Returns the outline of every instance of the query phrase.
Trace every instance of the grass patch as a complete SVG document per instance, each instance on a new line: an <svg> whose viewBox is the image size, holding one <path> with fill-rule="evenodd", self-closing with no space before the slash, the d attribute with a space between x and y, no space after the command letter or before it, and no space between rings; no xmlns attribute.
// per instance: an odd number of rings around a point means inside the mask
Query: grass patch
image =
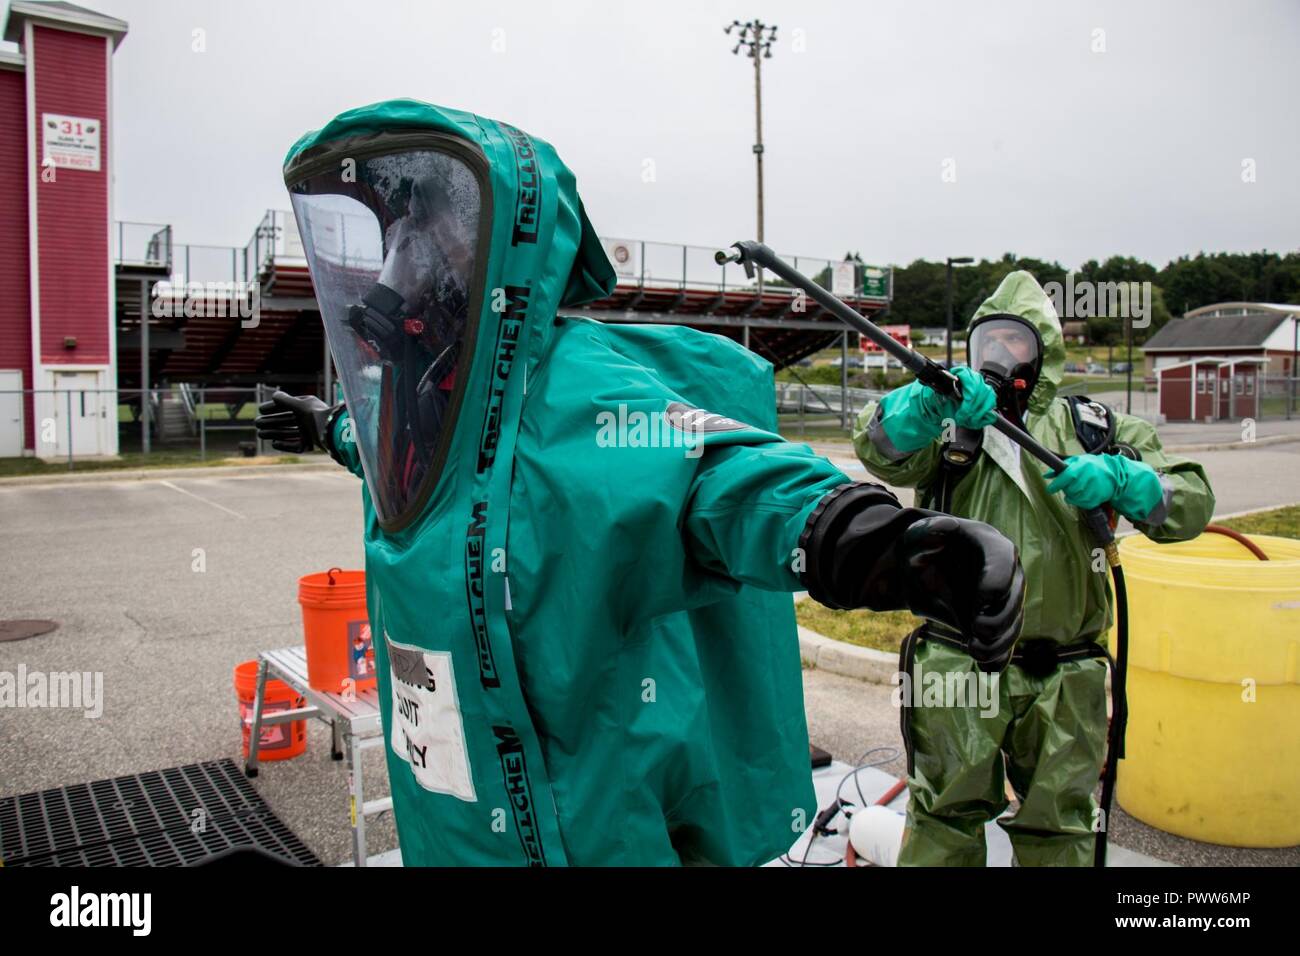
<svg viewBox="0 0 1300 956"><path fill-rule="evenodd" d="M210 454L206 460L200 459L199 452L195 451L153 452L147 455L139 453L124 453L115 459L89 460L75 460L71 470L76 472L158 468L231 466L278 464L295 464L308 459L293 455L282 455L257 458L229 457L220 452ZM32 457L0 459L0 477L67 474L70 470L66 460L47 461Z"/></svg>
<svg viewBox="0 0 1300 956"><path fill-rule="evenodd" d="M195 413L197 418L206 418L209 422L220 423L235 421L252 421L258 414L258 404L250 400L244 403L233 417L227 406L220 403L208 403L196 404ZM122 403L117 406L117 419L120 424L139 426L138 408L126 403Z"/></svg>
<svg viewBox="0 0 1300 956"><path fill-rule="evenodd" d="M852 430L846 430L836 425L808 425L801 430L797 423L788 423L783 421L779 428L781 436L788 441L799 443L814 441L829 441L852 442Z"/></svg>
<svg viewBox="0 0 1300 956"><path fill-rule="evenodd" d="M796 604L796 616L799 624L832 639L897 654L904 638L923 622L906 611L875 612L864 610L837 611L829 609L808 598Z"/></svg>
<svg viewBox="0 0 1300 956"><path fill-rule="evenodd" d="M1217 522L1224 526L1243 533L1275 536L1296 539L1300 539L1300 505L1289 506Z"/></svg>
<svg viewBox="0 0 1300 956"><path fill-rule="evenodd" d="M1127 379L1122 376L1103 378L1066 373L1062 377L1060 388L1077 394L1099 394L1105 392L1117 392L1126 390ZM1140 395L1145 389L1141 371L1136 371L1133 380L1133 392Z"/></svg>

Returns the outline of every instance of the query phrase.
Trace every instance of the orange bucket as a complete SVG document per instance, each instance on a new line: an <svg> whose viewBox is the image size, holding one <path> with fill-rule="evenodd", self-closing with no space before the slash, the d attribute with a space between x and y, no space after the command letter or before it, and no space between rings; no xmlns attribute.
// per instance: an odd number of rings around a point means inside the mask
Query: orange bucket
<svg viewBox="0 0 1300 956"><path fill-rule="evenodd" d="M304 753L307 743L306 720L297 720L287 723L262 726L259 744L259 761L270 761L290 759ZM242 732L243 756L248 757L256 689L258 660L250 660L238 664L234 669L234 686L238 697ZM268 677L265 687L263 706L263 716L305 706L305 700L282 681Z"/></svg>
<svg viewBox="0 0 1300 956"><path fill-rule="evenodd" d="M374 688L376 681L374 653L367 612L364 571L333 568L326 572L306 575L299 579L299 602L302 608L309 685L315 690L343 694Z"/></svg>

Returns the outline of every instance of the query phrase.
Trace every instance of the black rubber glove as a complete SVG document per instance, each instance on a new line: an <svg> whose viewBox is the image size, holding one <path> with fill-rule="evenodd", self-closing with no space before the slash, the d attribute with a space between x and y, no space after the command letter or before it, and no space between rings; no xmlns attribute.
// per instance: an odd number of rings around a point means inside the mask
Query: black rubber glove
<svg viewBox="0 0 1300 956"><path fill-rule="evenodd" d="M259 440L270 441L275 450L302 454L320 447L339 461L332 443L332 430L338 416L345 408L344 404L329 406L315 396L291 396L282 391L276 391L270 400L261 404L254 424Z"/></svg>
<svg viewBox="0 0 1300 956"><path fill-rule="evenodd" d="M967 650L984 671L1000 671L1006 668L1020 633L1023 615L1024 574L1013 542L985 523L939 514L912 523L903 534L897 549L902 565L908 607L916 614L952 627L967 637Z"/></svg>
<svg viewBox="0 0 1300 956"><path fill-rule="evenodd" d="M1023 615L1024 578L1014 544L989 525L922 509L904 508L884 486L862 483L841 486L828 494L811 515L799 542L806 559L803 581L813 598L833 609L866 608L879 611L905 609L956 630L967 640L967 650L985 672L1005 669L1018 638Z"/></svg>

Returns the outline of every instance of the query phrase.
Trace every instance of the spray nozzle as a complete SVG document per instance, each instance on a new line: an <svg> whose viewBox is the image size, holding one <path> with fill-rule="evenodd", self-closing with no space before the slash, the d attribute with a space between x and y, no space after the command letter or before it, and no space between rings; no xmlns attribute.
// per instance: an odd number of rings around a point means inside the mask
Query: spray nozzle
<svg viewBox="0 0 1300 956"><path fill-rule="evenodd" d="M752 261L741 243L736 243L731 247L737 251L729 253L724 250L718 250L714 256L716 264L723 266L730 262L736 262L742 265L748 278L754 278L754 269Z"/></svg>

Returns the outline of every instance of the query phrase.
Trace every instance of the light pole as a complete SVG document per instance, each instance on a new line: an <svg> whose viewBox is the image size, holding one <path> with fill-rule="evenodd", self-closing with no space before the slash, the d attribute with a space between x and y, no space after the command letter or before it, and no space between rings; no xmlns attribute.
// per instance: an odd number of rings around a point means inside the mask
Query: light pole
<svg viewBox="0 0 1300 956"><path fill-rule="evenodd" d="M1289 316L1293 325L1293 349L1291 365L1290 394L1290 399L1287 405L1287 420L1290 420L1296 407L1296 384L1300 377L1300 368L1297 363L1300 358L1300 314L1293 313ZM1257 386L1256 393L1259 397L1261 386ZM1262 402L1262 398L1258 398L1257 402Z"/></svg>
<svg viewBox="0 0 1300 956"><path fill-rule="evenodd" d="M762 243L764 239L763 192L763 156L761 94L761 61L771 57L771 46L776 38L777 25L768 25L759 20L753 20L742 23L737 20L723 29L729 35L738 28L740 32L737 42L731 53L738 55L743 47L754 64L756 117L756 141L752 149L756 159L757 207L757 241ZM763 271L760 267L758 274L758 294L762 296L763 284Z"/></svg>
<svg viewBox="0 0 1300 956"><path fill-rule="evenodd" d="M1126 395L1125 414L1132 414L1133 346L1133 326L1131 316L1126 316L1126 363L1128 367L1126 375ZM1111 373L1111 368L1108 362L1106 373L1108 377Z"/></svg>
<svg viewBox="0 0 1300 956"><path fill-rule="evenodd" d="M947 367L951 369L953 362L953 265L970 264L974 261L972 257L949 257L946 261L946 355ZM967 359L968 365L970 360L968 355Z"/></svg>

